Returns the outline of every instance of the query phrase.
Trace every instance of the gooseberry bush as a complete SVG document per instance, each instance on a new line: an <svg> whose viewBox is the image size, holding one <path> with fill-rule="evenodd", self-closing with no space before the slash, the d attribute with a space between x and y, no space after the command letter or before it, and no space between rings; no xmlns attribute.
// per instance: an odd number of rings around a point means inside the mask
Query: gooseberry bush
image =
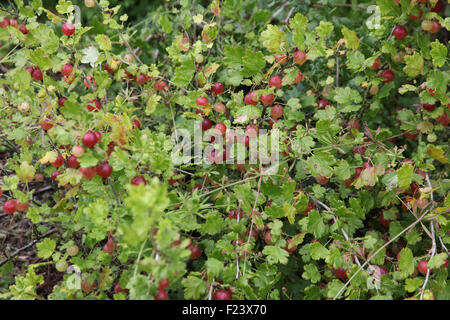
<svg viewBox="0 0 450 320"><path fill-rule="evenodd" d="M445 1L386 0L351 2L341 0L319 1L214 0L210 1L156 1L140 20L130 20L124 9L105 0L59 1L51 7L40 0L16 0L0 4L0 197L0 299L243 299L299 300L306 299L450 299L448 279L449 215L450 204L448 170L450 104L448 91L449 73L448 47L449 7ZM279 133L279 165L269 174L265 163L224 163L230 147L248 147L262 129ZM177 129L191 132L200 127L226 139L226 148L213 139L203 141L200 147L215 146L202 161L174 162L172 155L178 151ZM228 135L234 129L242 129L236 140Z"/></svg>

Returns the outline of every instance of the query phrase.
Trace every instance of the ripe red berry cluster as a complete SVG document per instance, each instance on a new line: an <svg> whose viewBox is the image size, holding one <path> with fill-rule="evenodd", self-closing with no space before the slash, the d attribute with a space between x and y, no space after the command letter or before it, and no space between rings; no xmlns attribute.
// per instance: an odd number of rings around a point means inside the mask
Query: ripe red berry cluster
<svg viewBox="0 0 450 320"><path fill-rule="evenodd" d="M2 21L0 23L0 28L6 28L9 26L13 27L14 28L18 28L18 29L21 33L25 35L29 33L28 29L27 28L24 24L20 24L19 26L19 22L14 18L4 17Z"/></svg>

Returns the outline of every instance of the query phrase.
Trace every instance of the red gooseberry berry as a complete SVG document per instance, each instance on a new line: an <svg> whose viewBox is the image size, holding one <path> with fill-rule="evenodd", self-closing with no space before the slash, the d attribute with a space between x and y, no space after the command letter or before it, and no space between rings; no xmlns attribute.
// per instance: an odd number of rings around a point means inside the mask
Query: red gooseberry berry
<svg viewBox="0 0 450 320"><path fill-rule="evenodd" d="M67 162L69 168L75 169L79 168L80 164L76 156L74 155L72 155L68 157Z"/></svg>
<svg viewBox="0 0 450 320"><path fill-rule="evenodd" d="M73 66L69 64L66 64L62 66L61 73L65 76L70 76L73 70Z"/></svg>
<svg viewBox="0 0 450 320"><path fill-rule="evenodd" d="M271 108L271 112L272 118L277 119L283 116L284 110L282 106L280 105L276 105Z"/></svg>
<svg viewBox="0 0 450 320"><path fill-rule="evenodd" d="M158 288L158 291L156 296L154 296L154 299L157 300L168 300L168 295L166 291L164 289Z"/></svg>
<svg viewBox="0 0 450 320"><path fill-rule="evenodd" d="M376 57L373 63L370 67L370 69L375 70L377 70L381 65L381 60L378 56L377 59Z"/></svg>
<svg viewBox="0 0 450 320"><path fill-rule="evenodd" d="M208 106L209 104L209 102L207 98L205 97L198 97L196 100L196 104L199 106Z"/></svg>
<svg viewBox="0 0 450 320"><path fill-rule="evenodd" d="M318 108L321 109L325 109L326 106L329 105L329 101L326 99L320 99L318 102Z"/></svg>
<svg viewBox="0 0 450 320"><path fill-rule="evenodd" d="M403 26L396 26L393 31L393 34L395 38L400 40L405 38L407 35L407 31L405 27Z"/></svg>
<svg viewBox="0 0 450 320"><path fill-rule="evenodd" d="M223 92L224 88L223 84L219 82L217 82L212 85L211 90L217 95L221 94Z"/></svg>
<svg viewBox="0 0 450 320"><path fill-rule="evenodd" d="M383 70L381 74L381 78L382 77L386 79L382 82L384 83L387 83L393 81L394 77L394 72L392 70L386 69L388 70Z"/></svg>
<svg viewBox="0 0 450 320"><path fill-rule="evenodd" d="M274 87L277 89L280 89L282 86L282 78L280 76L276 75L274 76L272 76L269 80L269 86Z"/></svg>
<svg viewBox="0 0 450 320"><path fill-rule="evenodd" d="M91 167L89 168L81 168L80 171L84 179L89 180L93 178L96 174L97 172L96 167Z"/></svg>
<svg viewBox="0 0 450 320"><path fill-rule="evenodd" d="M13 214L17 209L17 205L16 200L9 200L5 202L3 206L3 211L8 214Z"/></svg>
<svg viewBox="0 0 450 320"><path fill-rule="evenodd" d="M97 142L97 137L93 131L87 131L82 138L82 142L84 146L89 148L94 146L98 141Z"/></svg>
<svg viewBox="0 0 450 320"><path fill-rule="evenodd" d="M302 51L296 51L293 57L294 63L298 64L299 65L303 65L305 63L306 59L306 52Z"/></svg>
<svg viewBox="0 0 450 320"><path fill-rule="evenodd" d="M133 178L132 177L131 184L137 186L141 184L146 184L146 181L144 177L140 176L137 176Z"/></svg>
<svg viewBox="0 0 450 320"><path fill-rule="evenodd" d="M271 105L274 101L275 97L273 94L269 94L265 95L262 94L260 97L260 99L263 104L263 105L267 106Z"/></svg>
<svg viewBox="0 0 450 320"><path fill-rule="evenodd" d="M213 296L213 300L231 300L231 295L229 291L225 290L216 290Z"/></svg>
<svg viewBox="0 0 450 320"><path fill-rule="evenodd" d="M201 127L203 131L209 130L212 126L212 121L208 118L204 118L202 122L201 123Z"/></svg>
<svg viewBox="0 0 450 320"><path fill-rule="evenodd" d="M112 173L113 171L112 167L106 162L102 162L102 163L98 165L96 169L99 176L105 179L109 177Z"/></svg>
<svg viewBox="0 0 450 320"><path fill-rule="evenodd" d="M244 100L245 104L248 105L256 105L258 102L258 95L256 91L253 91L245 95Z"/></svg>
<svg viewBox="0 0 450 320"><path fill-rule="evenodd" d="M72 24L68 22L66 22L62 25L62 29L61 29L63 34L69 37L75 33L75 26Z"/></svg>

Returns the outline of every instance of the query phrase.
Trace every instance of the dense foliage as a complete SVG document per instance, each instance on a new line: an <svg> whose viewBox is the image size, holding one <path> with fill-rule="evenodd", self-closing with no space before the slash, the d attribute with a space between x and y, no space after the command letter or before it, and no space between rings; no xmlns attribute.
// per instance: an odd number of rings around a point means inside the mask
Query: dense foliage
<svg viewBox="0 0 450 320"><path fill-rule="evenodd" d="M155 1L147 7L132 1L59 1L52 6L40 0L13 0L0 4L0 189L0 237L0 299L426 299L450 299L448 279L449 214L450 206L448 168L450 104L448 91L449 71L448 47L449 6L442 0L324 1L212 0ZM212 162L178 164L170 157L176 143L172 138L175 128L193 132L200 120L203 127L226 137L231 128L244 128L247 138L228 139L228 146L245 145L258 129L280 130L280 166L275 174L265 174L264 164L215 164L225 149L217 144L208 157ZM30 220L29 229L22 232L20 246L14 240L13 225ZM28 259L17 259L28 250Z"/></svg>

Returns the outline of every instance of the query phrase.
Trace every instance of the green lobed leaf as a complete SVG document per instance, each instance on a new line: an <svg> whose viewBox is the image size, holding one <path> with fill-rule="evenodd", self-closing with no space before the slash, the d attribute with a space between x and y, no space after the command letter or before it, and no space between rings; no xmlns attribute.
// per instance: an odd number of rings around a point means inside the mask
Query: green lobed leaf
<svg viewBox="0 0 450 320"><path fill-rule="evenodd" d="M53 239L47 238L43 239L43 240L36 244L36 248L38 249L38 256L43 259L47 259L50 258L54 251L56 247L56 243Z"/></svg>

